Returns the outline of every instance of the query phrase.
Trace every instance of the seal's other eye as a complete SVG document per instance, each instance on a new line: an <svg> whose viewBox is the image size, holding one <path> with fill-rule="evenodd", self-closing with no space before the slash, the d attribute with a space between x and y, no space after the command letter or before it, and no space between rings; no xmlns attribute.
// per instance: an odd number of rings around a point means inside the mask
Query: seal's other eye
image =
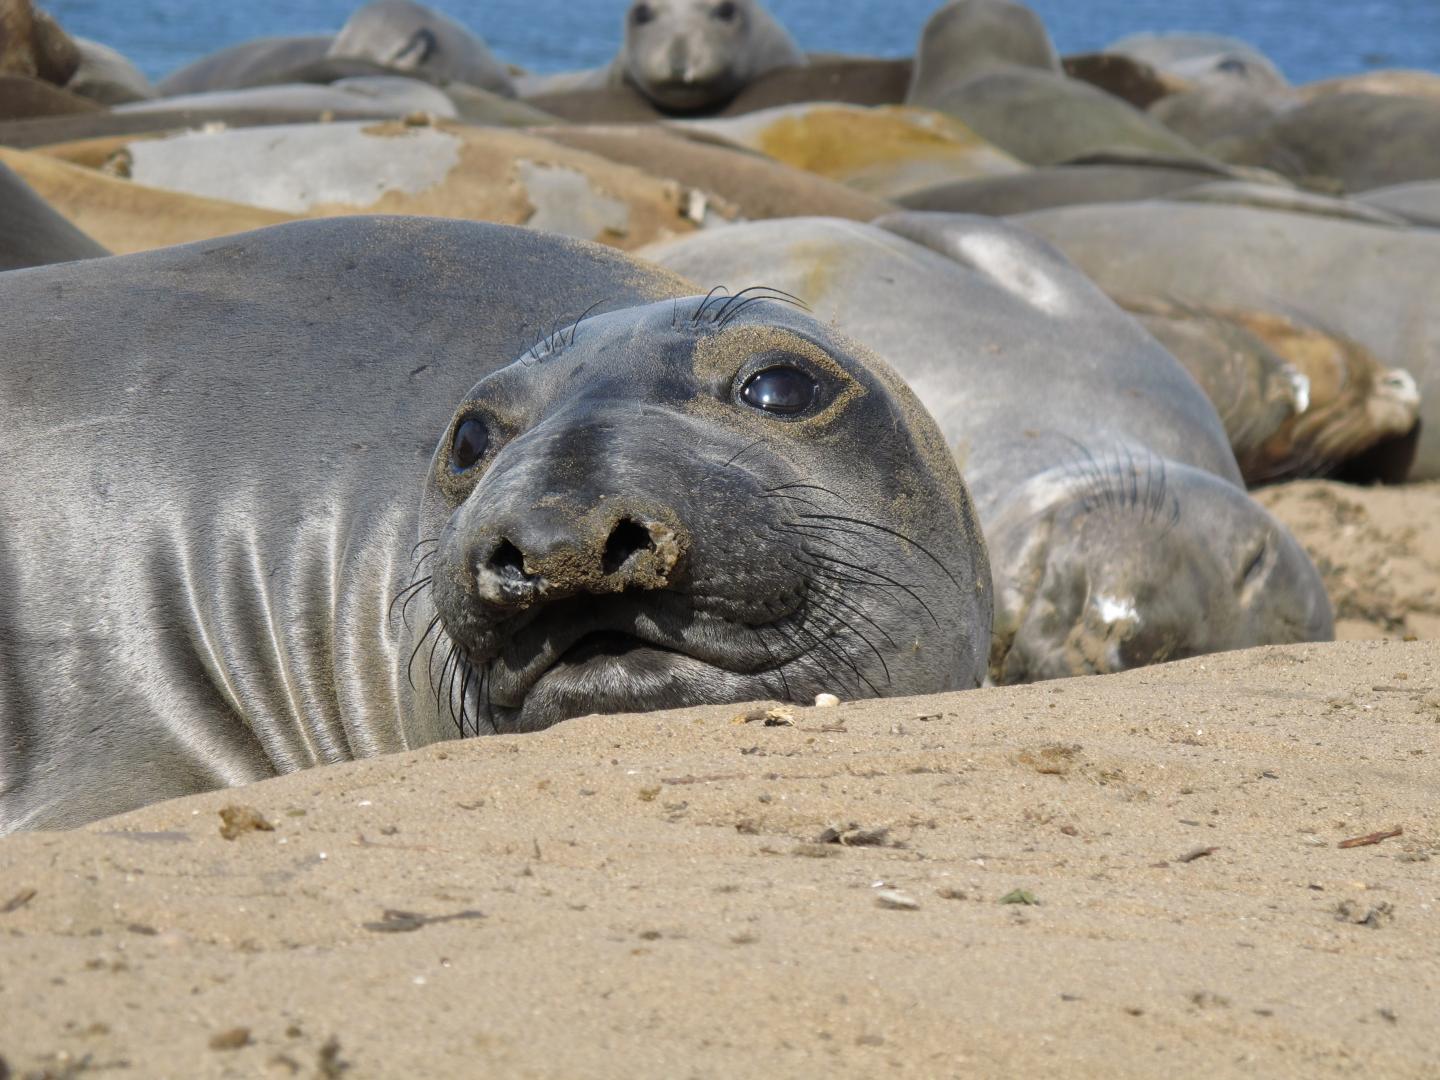
<svg viewBox="0 0 1440 1080"><path fill-rule="evenodd" d="M817 395L818 385L810 375L799 369L787 366L774 366L756 372L742 386L740 396L745 403L770 413L786 416L798 415L811 407Z"/></svg>
<svg viewBox="0 0 1440 1080"><path fill-rule="evenodd" d="M738 9L736 4L731 0L723 0L712 11L713 17L722 22L729 22L734 21L738 14Z"/></svg>
<svg viewBox="0 0 1440 1080"><path fill-rule="evenodd" d="M654 20L655 14L653 9L648 3L638 3L631 9L631 23L636 26L642 26Z"/></svg>
<svg viewBox="0 0 1440 1080"><path fill-rule="evenodd" d="M484 455L488 446L489 438L488 429L482 420L470 416L457 427L452 445L452 460L456 471L463 472L473 467Z"/></svg>

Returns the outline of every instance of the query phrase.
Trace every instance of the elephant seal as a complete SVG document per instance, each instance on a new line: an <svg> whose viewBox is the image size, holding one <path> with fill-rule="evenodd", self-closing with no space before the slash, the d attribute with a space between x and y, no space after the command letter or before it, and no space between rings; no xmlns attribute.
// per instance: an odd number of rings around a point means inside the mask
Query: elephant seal
<svg viewBox="0 0 1440 1080"><path fill-rule="evenodd" d="M52 207L6 165L0 161L0 272L75 260L100 257L110 254L107 250L78 229Z"/></svg>
<svg viewBox="0 0 1440 1080"><path fill-rule="evenodd" d="M0 75L35 78L59 86L68 82L81 62L80 51L75 42L44 12L34 7L32 0L0 0Z"/></svg>
<svg viewBox="0 0 1440 1080"><path fill-rule="evenodd" d="M959 119L995 145L1032 165L1057 165L1100 151L1125 148L1190 159L1201 157L1191 145L1127 103L1087 83L1065 77L1043 24L1029 9L1011 0L951 0L928 20L920 36L907 104L944 112Z"/></svg>
<svg viewBox="0 0 1440 1080"><path fill-rule="evenodd" d="M1355 388L1336 399L1355 402L1363 414L1344 422L1393 437L1395 425L1418 405L1421 421L1409 479L1440 479L1440 316L1433 302L1430 283L1440 277L1440 233L1428 229L1382 226L1318 214L1282 212L1212 203L1153 201L1068 207L1025 214L1012 220L1049 240L1112 296L1153 297L1209 310L1253 313L1248 328L1288 360L1291 349L1325 358L1321 370L1349 372L1339 383ZM1311 472L1329 472L1344 463L1333 458L1312 463ZM1314 445L1356 446L1354 432L1337 441L1319 438ZM1398 464L1386 461L1387 483L1405 478L1388 471ZM1356 362L1372 372L1359 375ZM1173 258L1182 246L1187 257Z"/></svg>
<svg viewBox="0 0 1440 1080"><path fill-rule="evenodd" d="M1022 230L982 217L906 213L879 219L886 227L812 218L738 225L651 247L644 253L677 272L710 280L754 275L800 296L840 331L871 347L899 371L938 421L974 496L990 555L995 591L995 625L989 668L995 682L1011 682L1116 670L1224 649L1331 637L1331 608L1315 568L1289 533L1245 493L1216 411L1179 364L1056 251Z"/></svg>
<svg viewBox="0 0 1440 1080"><path fill-rule="evenodd" d="M410 0L372 0L354 13L332 42L326 54L330 58L357 58L371 60L397 72L444 83L460 82L507 96L514 96L514 87L507 70L481 38L451 18Z"/></svg>
<svg viewBox="0 0 1440 1080"><path fill-rule="evenodd" d="M989 571L968 495L933 422L886 364L768 292L698 296L689 282L599 246L511 227L436 219L371 217L296 223L184 247L0 275L0 442L8 477L0 492L0 578L13 602L0 607L0 831L72 825L165 798L463 735L540 728L577 714L768 698L810 703L816 694L917 694L975 686L983 676L990 618Z"/></svg>
<svg viewBox="0 0 1440 1080"><path fill-rule="evenodd" d="M1259 92L1289 90L1289 82L1272 61L1256 48L1239 39L1214 34L1191 32L1143 33L1130 35L1107 46L1104 52L1127 56L1150 65L1161 72L1192 84L1242 87Z"/></svg>
<svg viewBox="0 0 1440 1080"><path fill-rule="evenodd" d="M759 76L778 68L804 66L808 60L781 25L755 0L634 0L625 15L624 46L609 68L608 79L612 84L629 83L664 112L690 112L722 105Z"/></svg>
<svg viewBox="0 0 1440 1080"><path fill-rule="evenodd" d="M1440 179L1440 99L1354 92L1324 95L1281 114L1265 132L1251 140L1252 156L1245 162L1270 167L1290 175L1332 181L1350 193L1411 182Z"/></svg>
<svg viewBox="0 0 1440 1080"><path fill-rule="evenodd" d="M1135 164L1100 165L1096 164L1041 167L1007 175L948 180L896 196L894 202L913 210L1004 216L1052 207L1098 202L1128 201L1165 196L1222 179L1225 174L1212 169Z"/></svg>
<svg viewBox="0 0 1440 1080"><path fill-rule="evenodd" d="M116 49L95 41L77 37L75 41L80 51L80 65L65 86L70 92L104 105L120 105L155 98L156 91L148 79L135 64Z"/></svg>
<svg viewBox="0 0 1440 1080"><path fill-rule="evenodd" d="M1411 223L1433 229L1440 228L1440 180L1416 182L1368 190L1356 200L1383 213L1394 215Z"/></svg>
<svg viewBox="0 0 1440 1080"><path fill-rule="evenodd" d="M324 58L333 40L332 35L317 35L269 37L244 41L202 57L169 74L156 85L157 92L166 97L220 90L235 90L284 80L285 73Z"/></svg>

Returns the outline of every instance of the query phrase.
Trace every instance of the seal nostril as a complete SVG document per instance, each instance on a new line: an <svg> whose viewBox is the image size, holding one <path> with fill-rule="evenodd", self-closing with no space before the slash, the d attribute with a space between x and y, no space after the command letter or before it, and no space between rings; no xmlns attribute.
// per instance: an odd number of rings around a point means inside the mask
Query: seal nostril
<svg viewBox="0 0 1440 1080"><path fill-rule="evenodd" d="M613 529L606 543L602 558L603 573L610 574L615 573L635 553L656 549L649 529L631 519L626 518L618 522Z"/></svg>
<svg viewBox="0 0 1440 1080"><path fill-rule="evenodd" d="M500 576L518 580L524 580L530 577L525 571L523 563L523 553L507 539L502 539L485 564L489 569Z"/></svg>

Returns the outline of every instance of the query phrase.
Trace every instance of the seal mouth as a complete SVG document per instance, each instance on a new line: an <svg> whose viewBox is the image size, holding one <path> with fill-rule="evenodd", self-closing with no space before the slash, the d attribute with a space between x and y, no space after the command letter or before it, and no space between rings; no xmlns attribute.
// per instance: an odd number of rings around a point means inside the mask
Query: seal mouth
<svg viewBox="0 0 1440 1080"><path fill-rule="evenodd" d="M509 620L496 649L490 655L462 657L472 676L460 679L463 711L500 731L535 730L575 715L648 710L751 697L768 692L765 674L793 658L768 648L762 628L734 621L701 609L690 595L665 591L598 596L584 595L540 605Z"/></svg>

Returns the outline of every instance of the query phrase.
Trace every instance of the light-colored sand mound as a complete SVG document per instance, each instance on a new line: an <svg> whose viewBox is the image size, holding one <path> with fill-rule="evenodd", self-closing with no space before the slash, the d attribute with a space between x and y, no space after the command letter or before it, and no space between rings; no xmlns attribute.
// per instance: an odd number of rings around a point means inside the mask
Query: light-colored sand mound
<svg viewBox="0 0 1440 1080"><path fill-rule="evenodd" d="M1440 500L1440 483L1365 488L1313 480L1256 491L1256 497L1289 527L1320 569L1336 612L1336 634L1340 639L1440 639Z"/></svg>
<svg viewBox="0 0 1440 1080"><path fill-rule="evenodd" d="M813 1076L1432 1076L1440 1053L1440 800L1435 799L1440 706L1440 645L1356 642L1226 654L1117 676L797 711L793 727L733 722L735 707L573 721L541 734L454 743L153 807L73 833L17 835L0 842L0 1051L16 1074L77 1064L144 1077L287 1075L416 1076L644 1077ZM219 809L253 806L275 829L221 839ZM1357 847L1338 842L1398 827L1404 835Z"/></svg>

